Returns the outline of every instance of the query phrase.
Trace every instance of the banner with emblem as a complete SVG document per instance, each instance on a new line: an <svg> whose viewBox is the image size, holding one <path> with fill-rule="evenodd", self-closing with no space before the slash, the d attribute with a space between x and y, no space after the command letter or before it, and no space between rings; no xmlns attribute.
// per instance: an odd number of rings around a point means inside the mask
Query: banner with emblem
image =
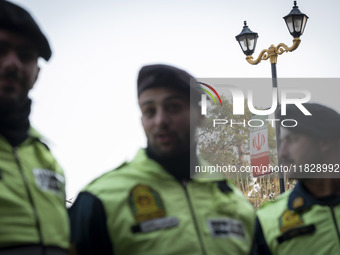
<svg viewBox="0 0 340 255"><path fill-rule="evenodd" d="M261 123L259 123L258 127L250 127L250 156L251 164L253 171L253 177L256 177L270 173L269 168L269 158L268 135L268 120L267 122L268 116L266 115L252 115L253 124L254 123L262 121L263 125L260 126ZM252 126L256 126L255 124Z"/></svg>

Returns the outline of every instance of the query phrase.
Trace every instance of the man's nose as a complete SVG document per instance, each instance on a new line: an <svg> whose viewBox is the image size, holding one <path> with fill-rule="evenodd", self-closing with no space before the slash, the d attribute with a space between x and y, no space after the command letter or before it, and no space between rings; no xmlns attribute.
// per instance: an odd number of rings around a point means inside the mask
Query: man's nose
<svg viewBox="0 0 340 255"><path fill-rule="evenodd" d="M156 125L163 126L165 126L169 124L169 117L167 113L162 109L159 109L157 112L155 117L155 121Z"/></svg>

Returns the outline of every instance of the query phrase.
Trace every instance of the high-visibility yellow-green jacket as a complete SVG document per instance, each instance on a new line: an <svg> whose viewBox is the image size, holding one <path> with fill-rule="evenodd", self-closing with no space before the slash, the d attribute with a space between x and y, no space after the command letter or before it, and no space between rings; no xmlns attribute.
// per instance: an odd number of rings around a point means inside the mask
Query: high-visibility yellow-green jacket
<svg viewBox="0 0 340 255"><path fill-rule="evenodd" d="M301 182L298 182L292 191L288 191L274 201L266 202L261 206L257 212L256 238L257 254L287 255L296 254L315 254L319 255L340 254L340 196L332 196L322 199L317 199L308 192Z"/></svg>
<svg viewBox="0 0 340 255"><path fill-rule="evenodd" d="M65 204L65 184L63 172L45 144L41 142L41 136L34 130L30 129L28 138L22 143L14 148L8 143L4 137L0 135L0 254L4 249L18 247L38 246L51 247L55 250L66 251L69 247L69 224L67 212ZM59 254L66 254L64 251Z"/></svg>
<svg viewBox="0 0 340 255"><path fill-rule="evenodd" d="M123 165L117 169L109 172L98 178L88 185L80 194L70 210L71 224L71 241L75 243L79 255L90 254L159 255L177 255L181 254L192 255L209 254L213 255L240 254L249 254L252 245L255 219L255 213L252 206L236 188L225 180L195 179L185 183L181 183L156 162L148 158L144 150L140 150L132 161Z"/></svg>

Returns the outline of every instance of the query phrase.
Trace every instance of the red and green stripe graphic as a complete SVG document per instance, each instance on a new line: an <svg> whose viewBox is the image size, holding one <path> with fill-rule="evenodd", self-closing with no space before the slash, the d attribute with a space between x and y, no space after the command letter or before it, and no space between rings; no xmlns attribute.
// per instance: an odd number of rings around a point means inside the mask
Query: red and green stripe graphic
<svg viewBox="0 0 340 255"><path fill-rule="evenodd" d="M216 90L211 86L205 83L199 82L198 83L200 84L207 87L212 91L214 92L214 93L217 97L222 107L222 102L220 97ZM201 88L199 89L201 89L207 93L212 99L214 102L216 106L217 104L217 103L214 96L213 95L210 91L204 88L199 87Z"/></svg>

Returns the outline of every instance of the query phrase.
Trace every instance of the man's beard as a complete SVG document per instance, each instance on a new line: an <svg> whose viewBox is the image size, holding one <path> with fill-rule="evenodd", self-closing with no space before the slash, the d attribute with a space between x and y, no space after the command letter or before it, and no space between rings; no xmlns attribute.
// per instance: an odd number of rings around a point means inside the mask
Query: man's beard
<svg viewBox="0 0 340 255"><path fill-rule="evenodd" d="M177 135L176 137L174 146L169 150L165 151L162 147L162 146L157 145L157 143L152 143L148 140L147 145L148 143L148 149L159 158L168 159L175 158L181 155L190 155L190 150L191 146L190 139L190 132L187 132L182 140Z"/></svg>
<svg viewBox="0 0 340 255"><path fill-rule="evenodd" d="M28 94L29 88L30 87L26 80L21 77L16 71L7 71L3 72L0 72L0 81L10 80L19 84L20 88L20 91L14 91L17 89L9 86L4 86L3 91L4 96L0 94L0 109L3 111L10 110L14 108L24 100L26 99ZM19 93L20 94L16 97L12 97L11 95L5 95L12 93Z"/></svg>

